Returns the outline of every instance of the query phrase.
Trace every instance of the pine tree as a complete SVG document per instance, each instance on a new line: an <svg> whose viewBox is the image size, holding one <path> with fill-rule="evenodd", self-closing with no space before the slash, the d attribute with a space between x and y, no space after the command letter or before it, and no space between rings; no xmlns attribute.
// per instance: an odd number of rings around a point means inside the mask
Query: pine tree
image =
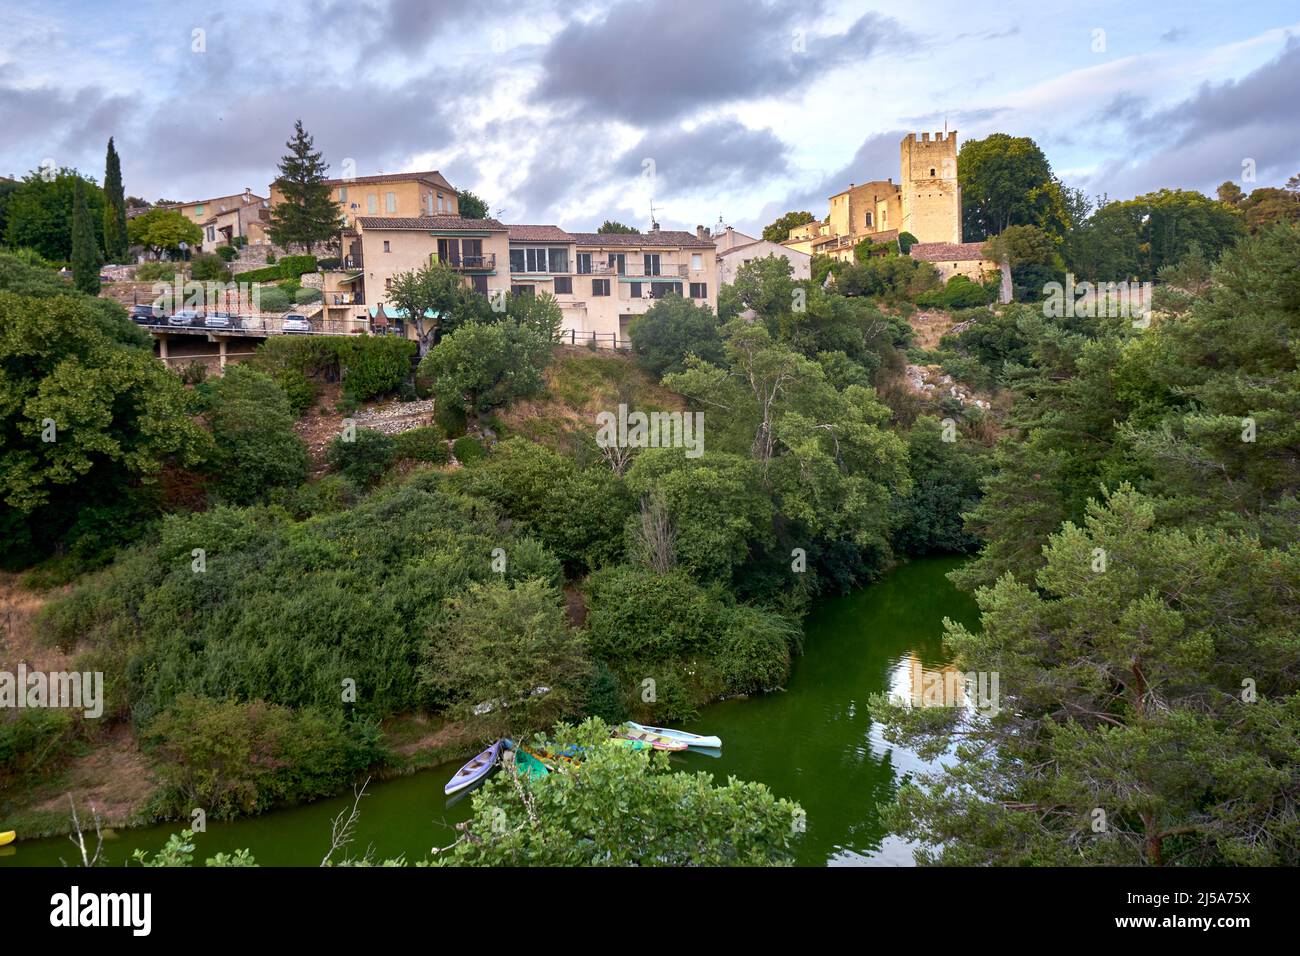
<svg viewBox="0 0 1300 956"><path fill-rule="evenodd" d="M83 181L78 177L75 187L72 223L72 265L74 285L79 291L92 295L98 295L100 289L99 270L102 263L96 232L87 208Z"/></svg>
<svg viewBox="0 0 1300 956"><path fill-rule="evenodd" d="M105 257L111 262L120 263L125 261L128 255L128 244L126 226L126 208L121 173L120 159L114 145L114 139L110 137L107 148L104 188L106 199L103 232Z"/></svg>
<svg viewBox="0 0 1300 956"><path fill-rule="evenodd" d="M322 162L322 152L314 150L314 139L305 132L302 121L297 120L293 138L285 144L289 151L279 163L280 174L276 182L282 198L272 209L269 232L274 243L286 249L300 244L310 255L314 246L337 238L340 222L338 208L325 181L328 165Z"/></svg>

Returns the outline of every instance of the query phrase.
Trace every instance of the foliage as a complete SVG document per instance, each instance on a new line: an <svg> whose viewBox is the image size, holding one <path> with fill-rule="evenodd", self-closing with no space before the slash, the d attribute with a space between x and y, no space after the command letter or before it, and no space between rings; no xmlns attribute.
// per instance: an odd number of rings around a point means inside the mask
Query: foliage
<svg viewBox="0 0 1300 956"><path fill-rule="evenodd" d="M74 201L72 223L72 252L71 257L74 287L79 291L93 296L98 295L100 288L99 272L102 262L99 244L101 238L87 208L84 181L76 179L74 189Z"/></svg>
<svg viewBox="0 0 1300 956"><path fill-rule="evenodd" d="M5 243L12 248L30 248L46 259L55 262L70 262L73 254L73 222L77 188L80 182L84 198L86 214L96 238L95 243L97 252L103 234L92 225L103 222L106 204L103 191L89 178L81 176L75 169L62 168L47 178L47 171L34 171L23 177L17 188L9 195L5 205Z"/></svg>
<svg viewBox="0 0 1300 956"><path fill-rule="evenodd" d="M434 261L421 268L396 275L386 293L387 300L407 315L406 321L416 330L420 356L426 355L441 335L472 319L485 317L486 299L465 286L459 274L442 261Z"/></svg>
<svg viewBox="0 0 1300 956"><path fill-rule="evenodd" d="M420 678L434 700L445 704L453 717L469 718L479 711L477 724L489 738L508 734L522 736L576 712L583 699L589 667L581 637L569 631L560 594L551 581L536 579L520 581L512 587L500 582L476 583L445 602L445 615L432 637ZM482 714L483 703L492 709Z"/></svg>
<svg viewBox="0 0 1300 956"><path fill-rule="evenodd" d="M960 149L958 159L958 180L961 192L963 231L966 241L978 241L997 235L1013 225L1036 225L1055 235L1061 235L1068 226L1060 184L1054 177L1045 155L1032 139L996 133L979 140L965 140Z"/></svg>
<svg viewBox="0 0 1300 956"><path fill-rule="evenodd" d="M106 259L113 263L124 263L128 261L127 222L120 161L112 136L107 143L104 186L105 206L102 221L103 248Z"/></svg>
<svg viewBox="0 0 1300 956"><path fill-rule="evenodd" d="M189 867L193 865L193 855L196 848L194 840L194 831L186 829L170 836L162 848L151 856L147 851L137 849L132 856L133 861L144 867L161 868ZM205 867L231 868L238 867L254 867L258 865L248 848L241 848L231 854L219 853L205 860Z"/></svg>
<svg viewBox="0 0 1300 956"><path fill-rule="evenodd" d="M457 461L463 464L470 464L482 459L487 454L481 441L473 436L465 435L455 439L452 443L452 451Z"/></svg>
<svg viewBox="0 0 1300 956"><path fill-rule="evenodd" d="M761 238L767 241L778 243L786 241L792 228L814 222L817 218L809 211L790 211L779 217L763 229Z"/></svg>
<svg viewBox="0 0 1300 956"><path fill-rule="evenodd" d="M313 799L334 793L344 781L380 760L384 754L378 745L378 727L363 721L346 721L338 708L332 713L314 709L293 710L258 700L241 703L183 694L152 722L142 741L156 761L162 790L155 803L156 812L173 817L187 816L191 808L199 805L216 820L265 811L274 805Z"/></svg>
<svg viewBox="0 0 1300 956"><path fill-rule="evenodd" d="M4 785L24 777L46 771L67 753L72 740L73 719L67 711L40 708L6 711L0 718L0 791Z"/></svg>
<svg viewBox="0 0 1300 956"><path fill-rule="evenodd" d="M249 366L234 365L211 387L207 416L215 448L211 463L211 472L216 488L225 499L237 503L260 501L272 487L301 483L307 476L308 462L306 448L293 429L293 416L285 394L271 377Z"/></svg>
<svg viewBox="0 0 1300 956"><path fill-rule="evenodd" d="M562 310L554 296L547 292L534 294L507 294L505 316L523 328L530 329L550 343L558 337L563 318Z"/></svg>
<svg viewBox="0 0 1300 956"><path fill-rule="evenodd" d="M202 229L177 209L154 208L139 216L128 220L127 226L129 241L134 245L141 245L156 255L167 254L174 258L180 254L182 244L194 249L200 248L203 238Z"/></svg>
<svg viewBox="0 0 1300 956"><path fill-rule="evenodd" d="M666 758L608 744L609 728L601 721L591 720L578 727L556 726L553 746L584 748L581 769L564 768L534 783L517 780L507 767L476 794L468 832L438 863L475 866L749 866L789 864L802 828L803 811L797 804L774 797L765 785L729 779L725 785L715 785L709 773L673 773Z"/></svg>
<svg viewBox="0 0 1300 956"><path fill-rule="evenodd" d="M314 149L314 138L306 133L301 120L296 120L293 137L285 143L288 152L281 158L275 183L282 197L271 209L268 233L275 244L286 249L296 246L304 247L309 258L316 245L336 240L340 226L340 213L325 178L329 166L322 161L322 153Z"/></svg>
<svg viewBox="0 0 1300 956"><path fill-rule="evenodd" d="M192 257L190 267L192 279L199 281L208 281L229 282L231 278L231 273L224 259L215 253L198 253Z"/></svg>
<svg viewBox="0 0 1300 956"><path fill-rule="evenodd" d="M153 490L165 463L196 464L208 446L206 434L190 419L191 401L180 381L155 360L118 305L71 294L53 275L0 258L0 284L37 291L37 297L0 291L0 440L4 450L0 472L2 554L6 563L24 562L57 546L93 552L114 541L104 539L104 533L139 534L141 518L157 510ZM50 295L43 283L50 282L58 291Z"/></svg>
<svg viewBox="0 0 1300 956"><path fill-rule="evenodd" d="M395 437L396 445L396 457L400 459L420 461L438 464L445 464L450 460L445 433L435 425L415 428L398 433Z"/></svg>
<svg viewBox="0 0 1300 956"><path fill-rule="evenodd" d="M950 432L955 440L944 441L944 424L934 417L922 417L916 421L908 437L909 474L912 481L910 493L896 501L898 515L892 540L895 548L904 554L919 555L974 551L979 541L963 528L963 517L979 500L980 482L986 471L986 453L967 436Z"/></svg>
<svg viewBox="0 0 1300 956"><path fill-rule="evenodd" d="M261 312L272 314L281 314L289 311L293 304L290 295L283 290L276 287L262 287L257 292Z"/></svg>
<svg viewBox="0 0 1300 956"><path fill-rule="evenodd" d="M329 465L358 487L366 487L375 483L397 458L397 441L392 437L374 429L357 429L351 441L340 435L330 442L327 456Z"/></svg>
<svg viewBox="0 0 1300 956"><path fill-rule="evenodd" d="M639 234L640 230L617 221L605 220L597 230L597 234Z"/></svg>
<svg viewBox="0 0 1300 956"><path fill-rule="evenodd" d="M632 321L629 332L633 347L643 365L657 378L666 373L684 371L686 357L693 354L710 363L722 360L722 344L717 320L708 304L699 305L678 295L668 295L658 300L643 314Z"/></svg>
<svg viewBox="0 0 1300 956"><path fill-rule="evenodd" d="M488 219L489 211L488 204L481 198L469 190L461 190L458 195L457 206L459 214L462 218L471 219Z"/></svg>
<svg viewBox="0 0 1300 956"><path fill-rule="evenodd" d="M498 323L473 322L462 326L447 336L420 361L419 375L433 379L433 389L438 402L463 407L472 418L512 400L538 394L544 383L542 372L550 358L551 342L544 335L508 319Z"/></svg>

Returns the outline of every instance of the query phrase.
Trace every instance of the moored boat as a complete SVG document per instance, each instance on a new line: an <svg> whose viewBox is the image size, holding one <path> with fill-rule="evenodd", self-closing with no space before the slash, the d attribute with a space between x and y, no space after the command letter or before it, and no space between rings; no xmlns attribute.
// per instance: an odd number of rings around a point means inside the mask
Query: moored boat
<svg viewBox="0 0 1300 956"><path fill-rule="evenodd" d="M671 751L679 751L687 749L688 744L645 729L638 729L629 724L625 724L614 731L614 735L620 738L643 742L650 745L655 749Z"/></svg>
<svg viewBox="0 0 1300 956"><path fill-rule="evenodd" d="M628 721L626 726L638 730L647 732L686 743L689 747L695 747L719 749L723 744L718 736L704 736L673 729L641 725L634 722Z"/></svg>
<svg viewBox="0 0 1300 956"><path fill-rule="evenodd" d="M6 831L4 832L0 832L0 847L6 846L11 843L16 839L16 831Z"/></svg>
<svg viewBox="0 0 1300 956"><path fill-rule="evenodd" d="M504 741L498 740L459 769L444 787L445 794L449 795L472 785L486 776L499 760Z"/></svg>

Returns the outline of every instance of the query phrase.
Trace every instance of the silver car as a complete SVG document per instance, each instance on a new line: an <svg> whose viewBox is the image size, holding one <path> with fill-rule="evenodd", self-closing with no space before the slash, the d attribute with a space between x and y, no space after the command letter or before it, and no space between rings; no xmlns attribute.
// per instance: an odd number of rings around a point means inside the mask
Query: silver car
<svg viewBox="0 0 1300 956"><path fill-rule="evenodd" d="M230 328L234 323L234 318L230 313L226 312L217 311L215 312L206 312L203 323L206 327L213 328Z"/></svg>
<svg viewBox="0 0 1300 956"><path fill-rule="evenodd" d="M198 311L186 309L174 312L169 315L167 319L167 324L173 326L190 326L196 324L200 317Z"/></svg>
<svg viewBox="0 0 1300 956"><path fill-rule="evenodd" d="M282 320L282 331L286 333L293 332L300 333L311 332L311 323L305 315L291 313L284 316Z"/></svg>

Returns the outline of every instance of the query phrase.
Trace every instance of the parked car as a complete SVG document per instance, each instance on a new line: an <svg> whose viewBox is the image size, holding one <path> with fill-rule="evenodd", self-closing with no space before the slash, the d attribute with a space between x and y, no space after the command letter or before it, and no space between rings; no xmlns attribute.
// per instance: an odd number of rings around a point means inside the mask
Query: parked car
<svg viewBox="0 0 1300 956"><path fill-rule="evenodd" d="M287 332L311 332L311 327L310 322L306 316L294 313L291 313L284 316L282 323L282 331Z"/></svg>
<svg viewBox="0 0 1300 956"><path fill-rule="evenodd" d="M198 324L201 315L195 310L180 310L168 315L167 324L173 326L189 326Z"/></svg>
<svg viewBox="0 0 1300 956"><path fill-rule="evenodd" d="M142 305L139 304L131 306L129 313L131 320L137 323L147 325L157 323L160 319L158 312L152 305Z"/></svg>
<svg viewBox="0 0 1300 956"><path fill-rule="evenodd" d="M234 316L227 312L216 311L206 313L203 321L204 327L215 328L230 328L234 326Z"/></svg>

